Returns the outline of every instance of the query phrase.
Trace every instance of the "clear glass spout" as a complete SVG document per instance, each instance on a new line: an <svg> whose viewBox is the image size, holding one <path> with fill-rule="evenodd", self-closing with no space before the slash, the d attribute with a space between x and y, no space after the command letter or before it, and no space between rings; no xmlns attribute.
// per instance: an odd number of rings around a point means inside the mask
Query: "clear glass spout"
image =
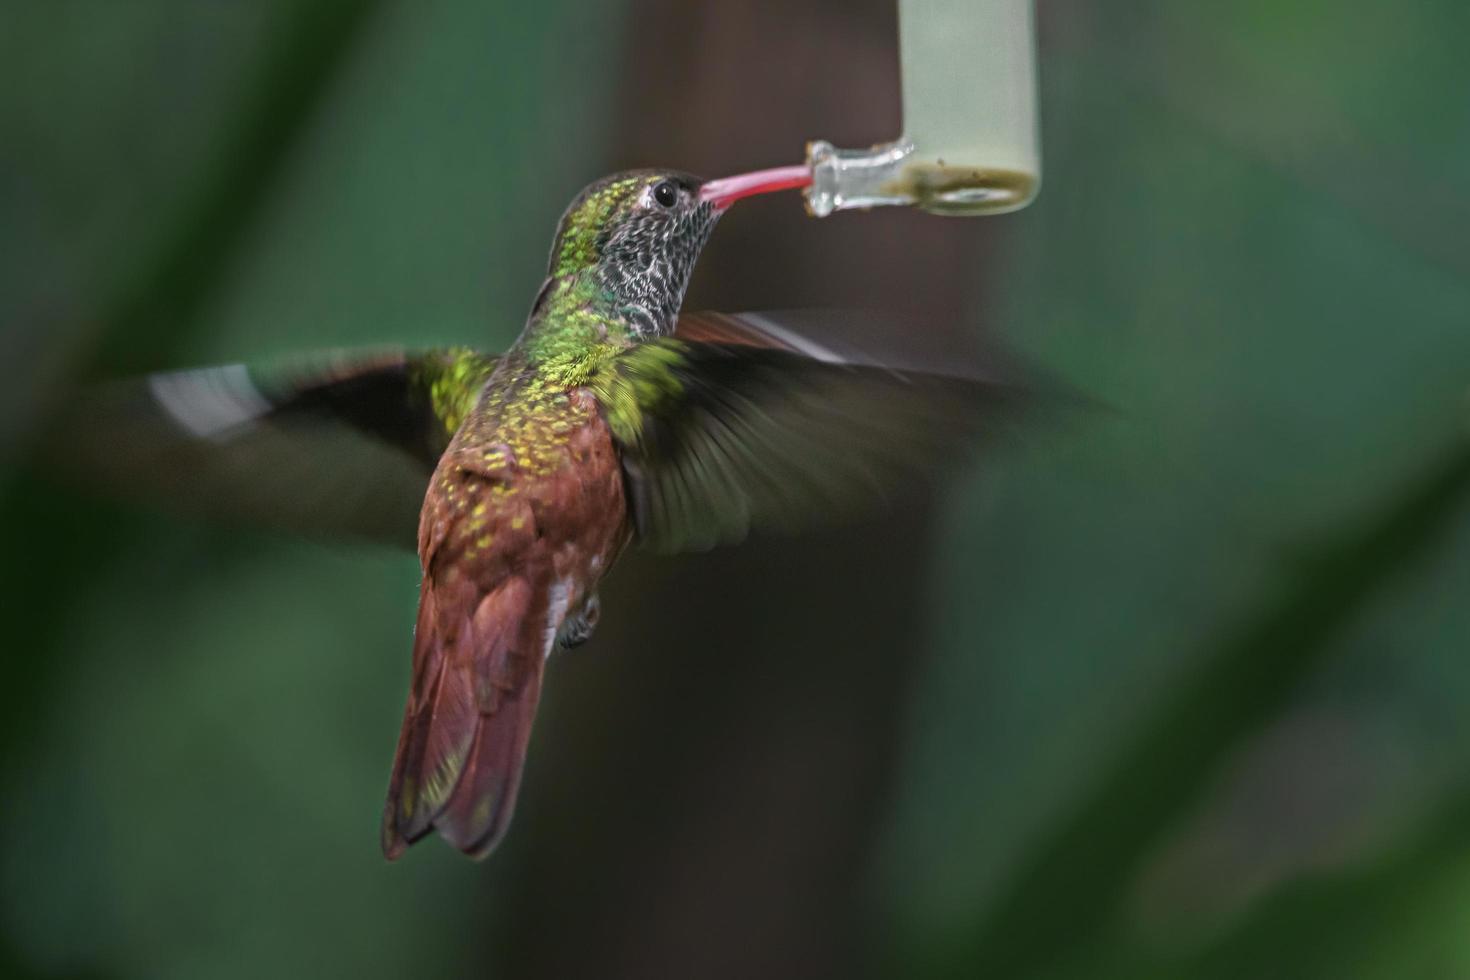
<svg viewBox="0 0 1470 980"><path fill-rule="evenodd" d="M911 203L934 213L964 215L1001 213L1023 207L1035 197L1040 184L1040 154L1035 95L1034 6L1032 0L899 0L905 136L867 150L841 150L822 140L809 144L807 161L814 181L806 193L809 210L820 217L842 209Z"/></svg>

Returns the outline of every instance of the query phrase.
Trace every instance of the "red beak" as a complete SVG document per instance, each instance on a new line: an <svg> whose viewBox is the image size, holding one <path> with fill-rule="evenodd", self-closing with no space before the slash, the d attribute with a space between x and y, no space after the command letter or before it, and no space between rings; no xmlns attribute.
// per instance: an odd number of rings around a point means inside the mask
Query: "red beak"
<svg viewBox="0 0 1470 980"><path fill-rule="evenodd" d="M804 165L798 165L757 171L709 181L702 184L699 191L699 200L713 204L716 209L723 210L740 199L754 195L808 187L813 182L810 168Z"/></svg>

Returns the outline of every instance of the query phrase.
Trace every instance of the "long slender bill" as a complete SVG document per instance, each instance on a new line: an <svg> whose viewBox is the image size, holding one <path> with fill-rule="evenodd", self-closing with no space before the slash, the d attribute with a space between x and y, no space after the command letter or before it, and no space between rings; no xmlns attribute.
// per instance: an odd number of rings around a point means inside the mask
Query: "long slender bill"
<svg viewBox="0 0 1470 980"><path fill-rule="evenodd" d="M812 181L811 169L805 165L794 165L751 172L730 177L706 181L700 188L699 194L700 200L712 203L717 208L723 210L738 200L755 195L808 187Z"/></svg>

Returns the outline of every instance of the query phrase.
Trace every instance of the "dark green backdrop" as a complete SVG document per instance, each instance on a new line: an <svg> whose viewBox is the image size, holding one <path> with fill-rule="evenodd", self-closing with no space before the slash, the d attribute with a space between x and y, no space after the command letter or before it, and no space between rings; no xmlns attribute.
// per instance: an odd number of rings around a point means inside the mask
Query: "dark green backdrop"
<svg viewBox="0 0 1470 980"><path fill-rule="evenodd" d="M520 813L506 848L479 866L430 841L390 867L377 854L376 824L405 686L418 569L411 557L210 528L57 491L26 471L29 438L71 379L372 342L508 344L530 304L558 212L583 181L620 166L664 164L711 174L793 161L809 137L860 146L898 132L893 9L884 1L565 3L10 1L0 16L0 418L0 610L0 968L43 977L475 976L1434 977L1470 975L1470 457L1470 64L1463 2L1041 3L1045 188L1033 208L975 222L886 213L807 220L790 197L741 206L719 228L689 300L696 307L919 306L958 334L987 335L1032 356L1107 407L993 457L928 505L860 529L673 562L634 557L612 581L599 637L554 665Z"/></svg>

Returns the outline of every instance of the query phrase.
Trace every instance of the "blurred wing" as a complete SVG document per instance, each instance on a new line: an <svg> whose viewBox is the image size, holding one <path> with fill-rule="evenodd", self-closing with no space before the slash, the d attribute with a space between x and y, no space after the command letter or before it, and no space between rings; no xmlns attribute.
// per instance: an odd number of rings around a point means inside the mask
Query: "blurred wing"
<svg viewBox="0 0 1470 980"><path fill-rule="evenodd" d="M445 350L412 355L399 351L329 355L308 364L270 370L239 365L164 373L103 386L76 398L45 443L56 466L89 487L158 502L167 507L324 536L365 538L411 548L415 546L418 515L433 467L493 369L494 358L466 350Z"/></svg>
<svg viewBox="0 0 1470 980"><path fill-rule="evenodd" d="M977 377L893 367L874 357L820 345L775 323L749 316L681 318L679 336L640 345L612 360L595 385L622 451L631 507L640 541L664 552L699 550L739 540L752 530L794 531L815 524L855 517L879 508L910 485L922 483L944 464L961 459L983 431L999 428L1019 399L1016 389Z"/></svg>
<svg viewBox="0 0 1470 980"><path fill-rule="evenodd" d="M681 314L674 335L681 340L786 350L824 361L885 368L893 371L967 378L1001 384L1019 373L1017 365L997 363L994 348L981 353L974 345L968 332L937 325L919 316L887 311L828 309L805 309L728 314L708 311Z"/></svg>

